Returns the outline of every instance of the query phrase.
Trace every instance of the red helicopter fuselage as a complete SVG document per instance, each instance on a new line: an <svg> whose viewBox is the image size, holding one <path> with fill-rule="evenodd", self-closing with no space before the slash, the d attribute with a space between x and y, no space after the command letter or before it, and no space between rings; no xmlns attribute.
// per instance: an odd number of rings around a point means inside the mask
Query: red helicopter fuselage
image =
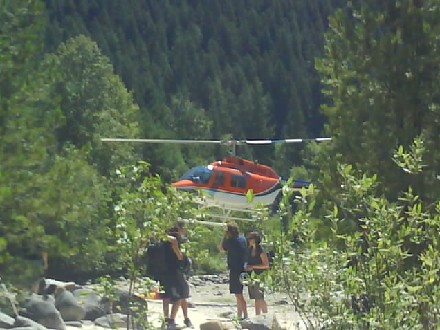
<svg viewBox="0 0 440 330"><path fill-rule="evenodd" d="M228 157L220 161L216 161L208 165L195 167L186 172L178 181L171 184L178 189L190 191L202 190L205 194L207 203L226 208L250 208L258 204L265 205L269 205L273 204L281 189L281 178L271 167L235 157ZM249 197L251 191L252 198Z"/></svg>

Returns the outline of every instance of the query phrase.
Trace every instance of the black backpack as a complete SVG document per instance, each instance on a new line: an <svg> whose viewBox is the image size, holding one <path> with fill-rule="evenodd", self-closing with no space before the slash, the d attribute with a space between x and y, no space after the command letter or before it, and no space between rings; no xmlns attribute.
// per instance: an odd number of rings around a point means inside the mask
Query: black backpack
<svg viewBox="0 0 440 330"><path fill-rule="evenodd" d="M269 268L272 268L274 263L275 257L275 253L272 249L271 251L266 252L268 258L269 264Z"/></svg>
<svg viewBox="0 0 440 330"><path fill-rule="evenodd" d="M167 273L166 253L167 245L163 242L158 242L154 243L151 243L148 247L146 251L144 261L146 268L145 275L156 281L160 279L163 274Z"/></svg>

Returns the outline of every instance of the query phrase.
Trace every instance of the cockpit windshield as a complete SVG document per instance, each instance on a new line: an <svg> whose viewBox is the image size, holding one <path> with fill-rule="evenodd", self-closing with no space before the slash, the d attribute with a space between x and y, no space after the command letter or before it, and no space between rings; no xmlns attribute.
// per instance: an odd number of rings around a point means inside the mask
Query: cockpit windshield
<svg viewBox="0 0 440 330"><path fill-rule="evenodd" d="M194 182L195 183L208 183L212 175L212 169L205 166L199 166L189 169L185 174L184 173L180 179L181 180L190 180Z"/></svg>

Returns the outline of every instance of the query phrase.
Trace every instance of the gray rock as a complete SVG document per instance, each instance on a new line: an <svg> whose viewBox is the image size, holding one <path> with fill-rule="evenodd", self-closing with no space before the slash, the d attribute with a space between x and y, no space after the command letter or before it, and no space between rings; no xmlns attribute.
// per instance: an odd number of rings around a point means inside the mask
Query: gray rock
<svg viewBox="0 0 440 330"><path fill-rule="evenodd" d="M67 321L66 324L68 326L80 328L84 325L83 324L81 321Z"/></svg>
<svg viewBox="0 0 440 330"><path fill-rule="evenodd" d="M103 316L95 320L94 324L105 328L110 328L110 329L126 327L127 323L127 319L125 315L118 313L113 313L115 314L111 314Z"/></svg>
<svg viewBox="0 0 440 330"><path fill-rule="evenodd" d="M50 296L43 296L32 294L28 299L25 305L25 310L24 312L25 316L50 329L65 330L66 326L59 312L56 308L54 302L54 298Z"/></svg>
<svg viewBox="0 0 440 330"><path fill-rule="evenodd" d="M73 290L73 294L76 298L79 304L85 310L85 315L83 319L92 321L111 312L110 310L105 310L101 304L101 299L96 292L91 289L82 288L74 291Z"/></svg>
<svg viewBox="0 0 440 330"><path fill-rule="evenodd" d="M211 320L213 321L208 321L204 323L200 324L200 330L223 330L223 326L222 322L215 320Z"/></svg>
<svg viewBox="0 0 440 330"><path fill-rule="evenodd" d="M259 330L271 330L273 329L274 321L275 316L271 313L267 313L269 314L264 314L251 317L247 319L240 321L240 326L241 324L242 329Z"/></svg>
<svg viewBox="0 0 440 330"><path fill-rule="evenodd" d="M60 313L64 321L80 321L85 317L86 313L85 309L80 305L76 297L69 291L61 287L57 287L55 294L55 306Z"/></svg>
<svg viewBox="0 0 440 330"><path fill-rule="evenodd" d="M54 285L55 287L60 288L60 287L64 288L69 291L72 291L79 288L79 286L74 282L65 282L52 279L45 279L46 286Z"/></svg>
<svg viewBox="0 0 440 330"><path fill-rule="evenodd" d="M113 311L118 313L127 314L129 306L146 306L147 304L145 300L135 295L130 295L128 289L119 288L115 291L118 297L117 301L113 304L114 308Z"/></svg>
<svg viewBox="0 0 440 330"><path fill-rule="evenodd" d="M14 327L15 328L31 328L35 330L46 330L48 329L44 326L28 318L21 316L17 316L15 320Z"/></svg>
<svg viewBox="0 0 440 330"><path fill-rule="evenodd" d="M0 312L0 328L3 328L8 329L12 327L13 327L14 323L15 323L15 319L4 313Z"/></svg>

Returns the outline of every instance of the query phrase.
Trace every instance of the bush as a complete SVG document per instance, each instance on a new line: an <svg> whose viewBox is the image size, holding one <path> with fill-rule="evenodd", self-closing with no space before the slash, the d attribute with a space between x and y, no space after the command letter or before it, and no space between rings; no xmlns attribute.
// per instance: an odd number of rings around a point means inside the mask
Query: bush
<svg viewBox="0 0 440 330"><path fill-rule="evenodd" d="M439 322L440 291L439 286L440 262L439 247L440 204L428 209L420 199L409 190L401 195L398 201L391 202L380 196L375 195L376 178L364 176L356 177L349 166L342 166L339 172L346 183L335 198L335 203L326 209L326 215L319 225L328 227L332 230L326 241L316 240L316 222L313 216L315 209L313 188L308 191L303 191L297 212L293 214L289 203L281 203L279 214L289 218L289 225L286 232L279 231L272 239L276 241L277 255L273 271L268 272L266 283L286 291L309 329L317 329L325 324L327 329L435 329ZM293 249L290 237L300 237L300 244ZM356 229L347 232L347 224ZM289 200L289 196L284 196L284 200Z"/></svg>

